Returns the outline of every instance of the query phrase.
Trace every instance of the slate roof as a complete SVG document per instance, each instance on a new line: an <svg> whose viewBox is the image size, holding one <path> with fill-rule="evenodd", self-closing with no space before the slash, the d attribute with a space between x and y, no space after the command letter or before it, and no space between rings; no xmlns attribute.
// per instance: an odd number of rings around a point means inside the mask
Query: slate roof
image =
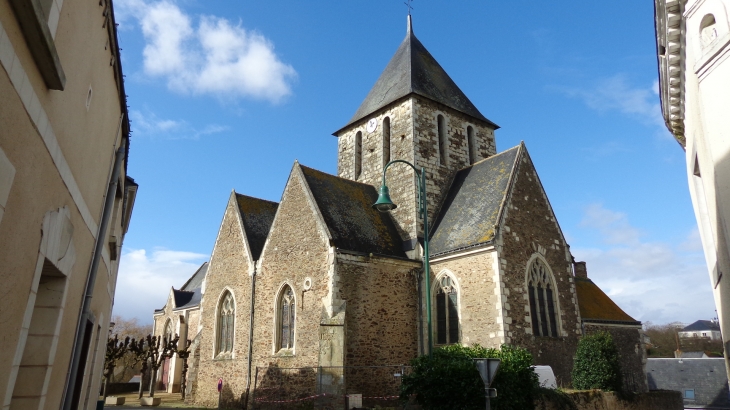
<svg viewBox="0 0 730 410"><path fill-rule="evenodd" d="M580 313L582 320L589 322L594 321L599 322L622 323L634 325L641 324L626 313L617 305L591 280L587 278L574 277Z"/></svg>
<svg viewBox="0 0 730 410"><path fill-rule="evenodd" d="M179 290L186 291L191 291L202 286L202 283L207 273L208 267L208 262L204 262L200 267L186 282Z"/></svg>
<svg viewBox="0 0 730 410"><path fill-rule="evenodd" d="M430 255L435 255L488 242L494 239L495 231L503 201L508 192L510 178L515 169L517 161L524 149L522 144L476 163L469 167L461 170L457 173L444 202L440 214L433 227L430 244Z"/></svg>
<svg viewBox="0 0 730 410"><path fill-rule="evenodd" d="M236 193L236 199L251 253L254 260L258 260L260 256L275 216L278 207L278 203L248 196Z"/></svg>
<svg viewBox="0 0 730 410"><path fill-rule="evenodd" d="M407 35L386 67L356 112L347 124L334 134L393 102L413 93L422 96L487 123L496 128L500 128L482 115L474 105L459 88L413 33L410 16L409 15Z"/></svg>
<svg viewBox="0 0 730 410"><path fill-rule="evenodd" d="M405 253L402 248L402 240L392 220L388 214L378 212L372 208L378 197L376 190L373 186L334 176L314 169L299 165L308 186L320 211L336 247L346 250L402 257L406 257Z"/></svg>
<svg viewBox="0 0 730 410"><path fill-rule="evenodd" d="M719 324L712 321L706 320L699 320L681 329L682 332L705 331L720 331L720 327Z"/></svg>
<svg viewBox="0 0 730 410"><path fill-rule="evenodd" d="M694 390L694 400L688 399L683 400L686 408L701 408L706 406L710 408L720 408L727 409L730 404L727 377L724 358L696 358L648 358L645 366L649 390L674 390L683 393L689 389Z"/></svg>
<svg viewBox="0 0 730 410"><path fill-rule="evenodd" d="M200 303L201 295L200 288L198 288L193 291L177 290L173 288L173 294L175 306L175 309L181 309L196 306Z"/></svg>

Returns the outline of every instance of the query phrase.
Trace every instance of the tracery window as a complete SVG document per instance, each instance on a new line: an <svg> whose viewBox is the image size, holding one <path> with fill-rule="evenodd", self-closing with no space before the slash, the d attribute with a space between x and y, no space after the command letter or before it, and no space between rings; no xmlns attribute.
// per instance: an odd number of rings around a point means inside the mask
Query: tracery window
<svg viewBox="0 0 730 410"><path fill-rule="evenodd" d="M458 301L458 291L450 276L443 276L439 281L436 296L436 344L449 344L458 343L459 339L459 324Z"/></svg>
<svg viewBox="0 0 730 410"><path fill-rule="evenodd" d="M279 334L277 350L284 349L292 349L294 345L295 319L295 300L293 291L291 287L287 285L282 290L279 299L278 307L279 321L279 327L278 332Z"/></svg>
<svg viewBox="0 0 730 410"><path fill-rule="evenodd" d="M232 352L233 346L235 312L235 302L230 291L226 291L220 302L218 310L218 333L216 353L217 354Z"/></svg>
<svg viewBox="0 0 730 410"><path fill-rule="evenodd" d="M558 337L557 318L557 310L555 306L555 296L552 275L544 262L540 258L535 258L529 268L527 279L529 301L533 333L536 336L541 336Z"/></svg>
<svg viewBox="0 0 730 410"><path fill-rule="evenodd" d="M163 334L163 340L171 341L172 337L172 322L169 318L166 322Z"/></svg>

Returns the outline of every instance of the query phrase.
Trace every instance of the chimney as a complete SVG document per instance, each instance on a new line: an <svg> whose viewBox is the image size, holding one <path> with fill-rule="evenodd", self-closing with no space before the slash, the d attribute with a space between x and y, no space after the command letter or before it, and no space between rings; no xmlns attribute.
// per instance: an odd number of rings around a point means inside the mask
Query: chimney
<svg viewBox="0 0 730 410"><path fill-rule="evenodd" d="M574 273L575 277L588 279L587 273L586 262L575 262L573 263L574 267Z"/></svg>

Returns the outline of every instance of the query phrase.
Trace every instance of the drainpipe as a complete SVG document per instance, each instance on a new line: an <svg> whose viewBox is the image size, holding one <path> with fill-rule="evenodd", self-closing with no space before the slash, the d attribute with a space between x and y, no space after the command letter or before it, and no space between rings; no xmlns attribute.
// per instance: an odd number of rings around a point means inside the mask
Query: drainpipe
<svg viewBox="0 0 730 410"><path fill-rule="evenodd" d="M254 320L255 292L255 285L257 273L256 263L254 263L254 270L251 279L251 288L250 313L249 336L248 350L247 371L246 393L246 397L244 405L244 409L248 408L249 395L251 383L252 365L252 360Z"/></svg>
<svg viewBox="0 0 730 410"><path fill-rule="evenodd" d="M99 225L86 284L80 315L77 325L77 330L74 342L71 361L68 374L62 409L67 410L72 410L78 373L85 369L79 369L82 354L84 335L87 321L91 314L91 305L96 278L109 222L114 205L119 178L126 151L126 139L122 138L121 143L116 152L114 167L108 185L101 221ZM124 113L120 119L119 128L123 124Z"/></svg>

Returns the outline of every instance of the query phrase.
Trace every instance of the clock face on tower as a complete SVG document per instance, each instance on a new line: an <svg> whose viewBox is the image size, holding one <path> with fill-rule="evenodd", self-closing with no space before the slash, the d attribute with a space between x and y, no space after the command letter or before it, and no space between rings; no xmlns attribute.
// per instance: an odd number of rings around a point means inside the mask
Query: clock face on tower
<svg viewBox="0 0 730 410"><path fill-rule="evenodd" d="M366 129L369 133L371 133L376 130L378 123L377 119L373 118L369 120L367 124Z"/></svg>

